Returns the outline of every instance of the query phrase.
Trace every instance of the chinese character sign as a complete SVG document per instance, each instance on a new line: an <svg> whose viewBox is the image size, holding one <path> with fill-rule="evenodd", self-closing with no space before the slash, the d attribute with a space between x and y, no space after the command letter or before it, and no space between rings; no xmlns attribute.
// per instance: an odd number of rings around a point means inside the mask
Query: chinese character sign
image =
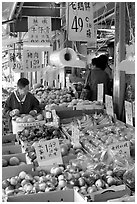
<svg viewBox="0 0 137 204"><path fill-rule="evenodd" d="M28 72L41 71L42 67L42 51L40 49L32 48L34 49L27 48L29 49L24 49L23 52L23 71L26 72L24 71Z"/></svg>
<svg viewBox="0 0 137 204"><path fill-rule="evenodd" d="M14 72L18 73L19 72L23 72L23 65L22 52L19 51L9 50L9 66Z"/></svg>
<svg viewBox="0 0 137 204"><path fill-rule="evenodd" d="M51 34L51 17L28 17L28 28L29 42L36 43L43 43L50 42Z"/></svg>
<svg viewBox="0 0 137 204"><path fill-rule="evenodd" d="M59 144L59 140L57 138L55 139L44 141L40 141L34 145L34 146L36 153L39 166L45 166L57 164L62 164L62 160L60 148Z"/></svg>
<svg viewBox="0 0 137 204"><path fill-rule="evenodd" d="M69 12L68 19L69 23L68 24L68 36L69 40L74 41L95 41L95 36L93 18L93 9L92 2L69 2L68 5L68 14Z"/></svg>
<svg viewBox="0 0 137 204"><path fill-rule="evenodd" d="M109 149L112 151L114 155L119 157L120 156L124 158L130 158L130 145L129 141L125 141L123 142L115 143L111 145L109 145Z"/></svg>
<svg viewBox="0 0 137 204"><path fill-rule="evenodd" d="M113 103L112 96L106 95L105 96L105 102L106 110L107 114L113 117L114 117Z"/></svg>

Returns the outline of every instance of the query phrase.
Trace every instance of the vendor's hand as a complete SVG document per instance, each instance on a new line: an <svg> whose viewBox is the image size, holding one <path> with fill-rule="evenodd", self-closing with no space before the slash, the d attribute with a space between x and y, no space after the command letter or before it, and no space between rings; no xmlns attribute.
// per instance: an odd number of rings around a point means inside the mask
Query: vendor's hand
<svg viewBox="0 0 137 204"><path fill-rule="evenodd" d="M17 109L13 109L13 110L9 112L9 115L12 117L19 114L21 112Z"/></svg>
<svg viewBox="0 0 137 204"><path fill-rule="evenodd" d="M30 115L35 116L37 115L37 111L35 110L31 110L29 113Z"/></svg>

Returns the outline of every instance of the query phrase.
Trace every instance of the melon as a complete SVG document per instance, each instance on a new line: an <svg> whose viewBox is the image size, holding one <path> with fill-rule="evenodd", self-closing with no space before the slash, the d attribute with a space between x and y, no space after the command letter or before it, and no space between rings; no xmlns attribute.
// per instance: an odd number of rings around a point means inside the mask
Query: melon
<svg viewBox="0 0 137 204"><path fill-rule="evenodd" d="M9 163L12 167L13 166L19 165L20 162L18 158L16 157L12 157L9 159Z"/></svg>

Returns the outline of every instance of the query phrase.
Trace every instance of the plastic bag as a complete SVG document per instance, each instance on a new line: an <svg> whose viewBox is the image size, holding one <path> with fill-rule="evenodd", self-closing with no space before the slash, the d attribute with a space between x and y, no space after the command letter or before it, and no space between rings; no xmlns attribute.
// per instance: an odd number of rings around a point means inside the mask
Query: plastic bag
<svg viewBox="0 0 137 204"><path fill-rule="evenodd" d="M126 170L126 171L123 176L123 180L124 182L130 189L135 190L135 163L134 165L129 168L131 169Z"/></svg>

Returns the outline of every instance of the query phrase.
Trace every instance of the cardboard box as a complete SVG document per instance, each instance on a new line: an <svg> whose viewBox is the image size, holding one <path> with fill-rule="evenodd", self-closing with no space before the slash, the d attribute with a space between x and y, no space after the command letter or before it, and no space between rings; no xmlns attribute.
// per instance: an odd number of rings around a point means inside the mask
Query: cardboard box
<svg viewBox="0 0 137 204"><path fill-rule="evenodd" d="M20 153L18 154L10 155L6 155L2 156L2 158L8 160L8 162L10 158L14 156L18 158L19 158L19 160L26 163L26 164L16 166L12 166L2 167L2 180L18 175L19 173L25 169L27 169L27 171L31 171L33 168L33 164L27 164L26 161L26 154Z"/></svg>
<svg viewBox="0 0 137 204"><path fill-rule="evenodd" d="M2 155L6 155L13 154L22 153L22 150L20 145L6 145L2 146Z"/></svg>
<svg viewBox="0 0 137 204"><path fill-rule="evenodd" d="M9 134L2 136L2 145L8 145L9 146L10 145L14 145L15 144L16 136L15 134Z"/></svg>
<svg viewBox="0 0 137 204"><path fill-rule="evenodd" d="M109 200L106 202L135 202L135 196L126 196L116 199Z"/></svg>
<svg viewBox="0 0 137 204"><path fill-rule="evenodd" d="M17 196L12 196L8 198L8 202L86 202L86 199L77 192L75 190L69 189L70 190L54 191L43 193L32 194Z"/></svg>
<svg viewBox="0 0 137 204"><path fill-rule="evenodd" d="M113 199L119 198L125 195L130 195L131 191L125 184L117 186L112 186L106 189L101 190L93 193L91 194L90 195L93 201L96 202L104 202L108 200Z"/></svg>

